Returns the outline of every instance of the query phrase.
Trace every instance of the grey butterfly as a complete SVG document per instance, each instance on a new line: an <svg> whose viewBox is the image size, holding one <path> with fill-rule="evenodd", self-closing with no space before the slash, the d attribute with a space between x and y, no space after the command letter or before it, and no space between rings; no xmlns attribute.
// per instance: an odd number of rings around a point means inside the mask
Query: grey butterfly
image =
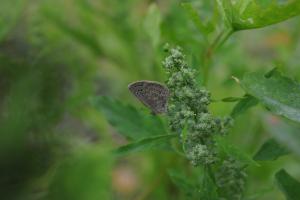
<svg viewBox="0 0 300 200"><path fill-rule="evenodd" d="M143 81L139 81L131 83L128 87L131 92L145 105L151 109L154 114L156 114L165 113L167 109L167 103L169 95L169 91L167 87L162 84L158 82L153 81L141 80Z"/></svg>

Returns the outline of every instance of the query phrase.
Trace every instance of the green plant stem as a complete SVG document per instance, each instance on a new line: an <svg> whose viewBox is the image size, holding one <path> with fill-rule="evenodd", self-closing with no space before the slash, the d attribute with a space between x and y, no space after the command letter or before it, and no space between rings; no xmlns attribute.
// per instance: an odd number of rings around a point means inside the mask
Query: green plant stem
<svg viewBox="0 0 300 200"><path fill-rule="evenodd" d="M209 70L209 66L213 53L221 47L228 39L234 32L234 30L232 29L228 29L220 32L213 41L211 45L207 48L204 54L203 63L203 84L206 85L208 81Z"/></svg>

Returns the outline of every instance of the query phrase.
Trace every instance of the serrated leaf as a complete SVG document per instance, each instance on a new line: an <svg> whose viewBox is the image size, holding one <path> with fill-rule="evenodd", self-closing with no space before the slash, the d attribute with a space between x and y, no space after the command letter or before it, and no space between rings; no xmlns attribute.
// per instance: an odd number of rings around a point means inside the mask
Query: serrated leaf
<svg viewBox="0 0 300 200"><path fill-rule="evenodd" d="M275 174L276 181L280 190L282 191L285 196L287 200L299 200L300 196L300 182L295 179L291 176L283 169L280 170L280 171Z"/></svg>
<svg viewBox="0 0 300 200"><path fill-rule="evenodd" d="M242 114L250 108L256 105L257 105L258 101L257 99L252 96L248 95L244 95L246 96L238 102L234 107L230 115L231 115L232 118L235 118L241 114Z"/></svg>
<svg viewBox="0 0 300 200"><path fill-rule="evenodd" d="M300 122L300 84L296 82L289 78L282 75L277 71L272 73L272 77L266 78L263 74L258 72L246 74L241 82L242 88L248 93L256 98L265 106L272 112L276 114L298 122Z"/></svg>
<svg viewBox="0 0 300 200"><path fill-rule="evenodd" d="M273 1L269 2L258 0L245 0L241 1L233 0L218 0L219 5L222 9L226 19L227 23L231 23L231 27L235 30L243 30L248 29L259 28L278 23L286 20L296 16L300 14L300 3L298 0L286 1L285 2L281 1Z"/></svg>
<svg viewBox="0 0 300 200"><path fill-rule="evenodd" d="M274 138L267 140L260 148L253 158L254 160L259 161L270 161L275 160L281 156L283 156L289 154L290 151L286 148L279 144Z"/></svg>
<svg viewBox="0 0 300 200"><path fill-rule="evenodd" d="M141 112L129 105L126 105L120 101L114 100L107 97L97 97L91 100L91 101L95 108L102 112L110 124L115 127L120 134L131 140L137 140L141 139L155 136L159 136L167 132L166 131L163 123L159 117Z"/></svg>
<svg viewBox="0 0 300 200"><path fill-rule="evenodd" d="M163 135L151 137L139 140L124 146L120 147L113 152L117 155L123 155L135 152L137 152L149 150L158 149L162 144L166 144L169 140L178 136L178 134L171 134L167 135Z"/></svg>
<svg viewBox="0 0 300 200"><path fill-rule="evenodd" d="M146 33L151 39L152 45L155 47L159 44L160 40L161 30L160 32L160 27L162 19L160 12L156 4L154 3L150 5L148 9L147 14L144 21L144 28Z"/></svg>
<svg viewBox="0 0 300 200"><path fill-rule="evenodd" d="M276 138L277 142L283 145L292 152L300 156L300 132L299 134L300 127L298 124L290 123L285 122L273 116L274 117L267 118L266 122L265 123L266 130L275 138Z"/></svg>
<svg viewBox="0 0 300 200"><path fill-rule="evenodd" d="M215 140L217 144L217 146L220 152L225 153L225 154L234 158L242 163L243 163L247 165L254 165L259 166L259 164L255 161L246 153L240 149L236 147L231 144L228 143L225 138L219 137L215 137Z"/></svg>

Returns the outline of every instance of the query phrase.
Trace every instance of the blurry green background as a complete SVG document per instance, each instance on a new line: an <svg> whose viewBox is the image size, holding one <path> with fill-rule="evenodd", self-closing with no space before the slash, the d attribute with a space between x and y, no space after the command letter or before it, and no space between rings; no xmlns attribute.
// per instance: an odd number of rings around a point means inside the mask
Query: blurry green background
<svg viewBox="0 0 300 200"><path fill-rule="evenodd" d="M142 105L134 99L127 89L129 83L140 79L164 81L165 76L161 63L165 55L163 48L165 43L181 46L185 52L190 65L200 71L203 61L202 55L206 48L206 43L178 0L19 0L0 0L0 7L0 192L2 200L36 200L40 199L85 200L107 200L185 199L184 195L171 181L166 171L170 169L179 169L187 172L191 170L187 161L171 153L151 152L134 154L121 158L115 158L110 154L110 150L126 143L126 140L117 134L116 130L109 125L102 114L90 105L89 99L97 95L111 96L142 109ZM239 32L233 35L213 57L209 70L207 87L211 92L214 100L230 96L242 96L244 92L231 76L241 78L245 72L254 71L266 72L275 67L296 79L300 78L299 58L300 54L300 17L266 28ZM271 163L266 162L259 167L250 168L246 194L252 194L264 190L268 191L260 200L283 200L284 198L275 186L273 176L276 171L283 167L296 178L300 178L300 159L295 156L288 156ZM231 141L252 156L264 141L271 136L262 119L268 112L259 105L238 118L229 136ZM229 114L234 104L218 102L210 106L214 114L224 116ZM210 17L213 9L211 1L194 1L204 17ZM200 73L199 85L203 78Z"/></svg>

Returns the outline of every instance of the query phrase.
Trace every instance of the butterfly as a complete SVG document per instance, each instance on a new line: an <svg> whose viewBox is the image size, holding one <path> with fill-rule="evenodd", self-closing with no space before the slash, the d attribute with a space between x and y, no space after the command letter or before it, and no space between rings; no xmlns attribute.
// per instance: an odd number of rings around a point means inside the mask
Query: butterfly
<svg viewBox="0 0 300 200"><path fill-rule="evenodd" d="M134 82L128 85L128 88L134 96L136 96L143 104L151 109L153 114L156 114L165 113L167 109L167 103L169 95L169 91L167 87L162 84L158 82L145 80L141 80L141 81Z"/></svg>

